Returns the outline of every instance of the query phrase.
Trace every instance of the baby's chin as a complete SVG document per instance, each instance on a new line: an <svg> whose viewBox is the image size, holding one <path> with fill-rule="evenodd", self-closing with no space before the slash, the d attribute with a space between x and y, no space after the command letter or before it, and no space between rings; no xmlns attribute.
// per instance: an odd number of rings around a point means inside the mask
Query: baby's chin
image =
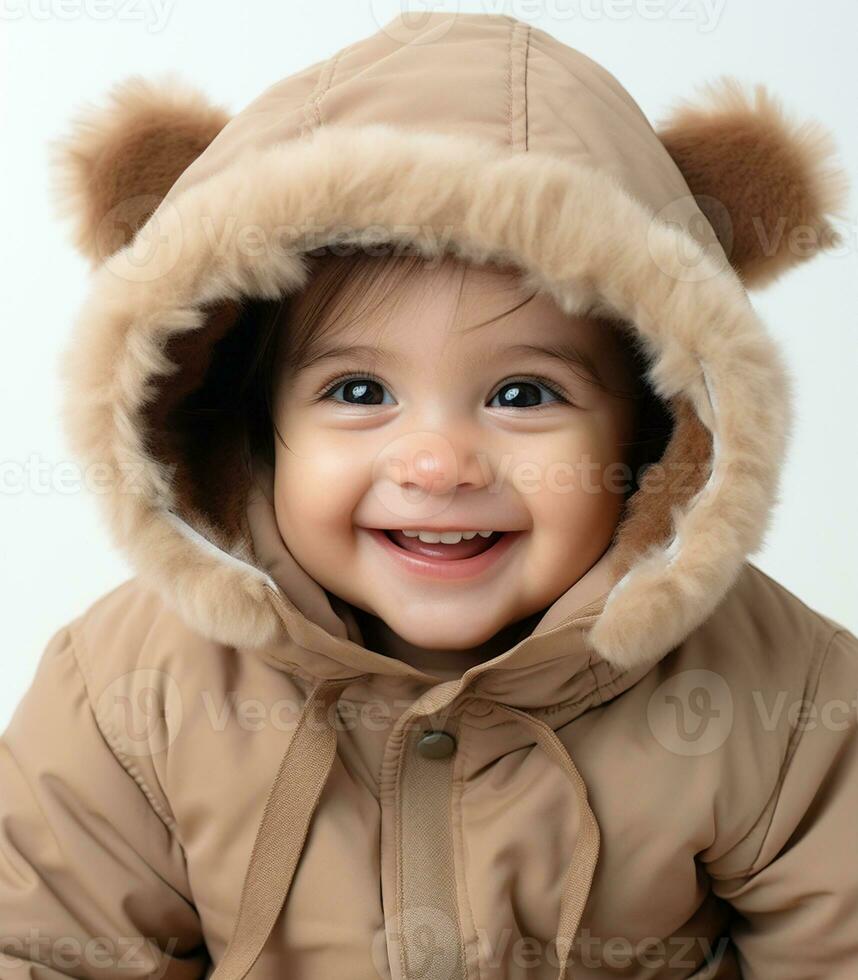
<svg viewBox="0 0 858 980"><path fill-rule="evenodd" d="M505 605L500 601L496 608L486 608L485 602L477 603L471 608L460 600L453 604L424 602L418 608L407 610L400 604L381 601L377 604L361 601L352 605L357 606L359 619L366 622L367 614L387 631L404 643L428 650L469 651L494 642L497 654L514 644L519 636L531 631L545 611L544 607L528 613L515 604Z"/></svg>
<svg viewBox="0 0 858 980"><path fill-rule="evenodd" d="M387 627L405 642L426 649L451 651L467 651L487 643L510 623L500 623L497 628L489 627L482 629L457 629L455 624L450 627L438 627L437 623L428 622L420 624L390 622L385 620Z"/></svg>

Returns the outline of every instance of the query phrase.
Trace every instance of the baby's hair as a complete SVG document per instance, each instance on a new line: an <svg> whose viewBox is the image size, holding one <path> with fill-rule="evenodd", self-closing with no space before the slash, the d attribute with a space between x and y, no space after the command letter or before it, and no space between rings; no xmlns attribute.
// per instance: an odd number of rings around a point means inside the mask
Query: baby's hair
<svg viewBox="0 0 858 980"><path fill-rule="evenodd" d="M416 278L431 262L422 253L404 246L380 245L368 250L322 247L306 257L310 276L304 289L275 301L255 301L246 313L257 318L256 347L238 391L240 402L246 406L247 421L245 457L248 467L252 458L259 455L274 467L274 438L289 448L278 429L273 408L277 387L285 372L296 372L311 362L325 337L350 323L382 328L408 294L402 286ZM629 398L637 402L635 437L627 445L626 463L632 476L628 497L636 490L644 467L660 458L671 434L672 420L666 405L654 394L647 380L645 356L626 323L600 316L629 363L634 383L631 390L618 390L582 374L589 383L596 384L619 398ZM516 301L488 319L459 328L465 333L488 325L530 302L539 291L535 290L521 300L521 270L511 265L492 264L489 268L508 284ZM432 266L455 275L465 263L448 252Z"/></svg>

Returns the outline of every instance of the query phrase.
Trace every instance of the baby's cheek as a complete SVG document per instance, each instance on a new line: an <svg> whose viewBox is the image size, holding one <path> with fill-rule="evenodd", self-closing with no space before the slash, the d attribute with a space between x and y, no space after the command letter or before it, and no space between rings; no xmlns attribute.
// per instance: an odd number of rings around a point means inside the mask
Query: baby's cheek
<svg viewBox="0 0 858 980"><path fill-rule="evenodd" d="M514 456L508 474L517 490L525 497L546 497L554 506L567 507L570 499L586 493L591 503L604 497L601 491L617 482L615 477L608 479L621 464L622 452L615 428L608 418L583 416L574 424L536 439L529 439Z"/></svg>
<svg viewBox="0 0 858 980"><path fill-rule="evenodd" d="M531 495L529 507L534 527L550 529L557 538L577 547L585 547L606 529L612 530L620 509L622 497L606 488L599 472L575 473L564 470L563 475L557 474L556 480L549 480L539 493Z"/></svg>
<svg viewBox="0 0 858 980"><path fill-rule="evenodd" d="M353 512L361 493L360 468L354 460L350 460L343 447L329 445L323 440L318 440L312 448L301 454L286 451L278 452L275 469L275 484L276 506L281 533L288 533L293 541L302 540L305 535L311 535L317 548L325 540L332 541L351 530Z"/></svg>
<svg viewBox="0 0 858 980"><path fill-rule="evenodd" d="M275 469L275 511L277 524L282 540L299 565L317 582L326 588L341 594L344 583L342 579L353 560L353 544L349 501L342 499L346 481L331 481L326 467L317 467L311 462L293 458L284 461L282 472Z"/></svg>
<svg viewBox="0 0 858 980"><path fill-rule="evenodd" d="M550 450L545 452L536 467L540 477L523 494L535 529L551 533L553 542L561 542L564 549L572 548L587 561L589 557L596 557L606 546L619 518L624 498L624 475L619 448L608 425L581 426L572 437L560 438Z"/></svg>

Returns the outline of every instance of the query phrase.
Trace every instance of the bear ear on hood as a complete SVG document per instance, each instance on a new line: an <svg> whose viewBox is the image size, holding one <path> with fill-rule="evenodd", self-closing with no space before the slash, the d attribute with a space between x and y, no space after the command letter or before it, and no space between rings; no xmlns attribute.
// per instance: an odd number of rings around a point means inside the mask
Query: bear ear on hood
<svg viewBox="0 0 858 980"><path fill-rule="evenodd" d="M108 92L104 106L85 104L72 121L67 134L48 143L52 198L59 216L72 219L74 246L96 266L127 244L158 206L181 173L201 154L231 118L224 108L211 104L206 96L171 71L153 80L135 74L115 84Z"/></svg>
<svg viewBox="0 0 858 980"><path fill-rule="evenodd" d="M683 175L702 212L706 215L734 269L749 290L767 286L789 269L842 242L842 237L831 225L830 218L843 216L849 185L846 173L835 163L835 143L829 131L815 120L799 121L790 118L778 99L759 83L752 92L733 76L723 76L704 85L701 98L678 101L654 128Z"/></svg>

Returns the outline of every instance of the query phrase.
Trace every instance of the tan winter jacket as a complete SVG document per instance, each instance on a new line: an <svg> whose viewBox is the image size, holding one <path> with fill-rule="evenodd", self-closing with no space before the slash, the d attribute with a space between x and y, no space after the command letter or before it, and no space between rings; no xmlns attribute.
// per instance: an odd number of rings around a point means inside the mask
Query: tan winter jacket
<svg viewBox="0 0 858 980"><path fill-rule="evenodd" d="M108 977L471 980L578 977L854 980L858 975L858 639L805 604L747 560L761 545L777 495L792 411L781 357L746 293L837 239L830 222L843 193L822 129L794 124L762 88L751 97L728 79L654 129L614 76L544 32L506 15L436 13L392 20L376 33L273 85L233 118L178 81L122 83L104 108L88 110L57 149L65 206L75 214L77 243L94 261L91 288L64 359L68 437L98 488L109 530L136 573L55 632L0 745L0 979ZM616 316L633 323L650 358L650 379L675 418L668 449L633 496L608 552L501 655L465 670L409 664L364 647L354 615L294 562L273 522L270 469L241 477L229 418L191 429L182 407L216 405L250 345L241 300L272 300L305 284L301 254L327 242L407 242L431 257L452 249L468 261L511 260L568 311ZM789 234L810 230L803 252Z"/></svg>

